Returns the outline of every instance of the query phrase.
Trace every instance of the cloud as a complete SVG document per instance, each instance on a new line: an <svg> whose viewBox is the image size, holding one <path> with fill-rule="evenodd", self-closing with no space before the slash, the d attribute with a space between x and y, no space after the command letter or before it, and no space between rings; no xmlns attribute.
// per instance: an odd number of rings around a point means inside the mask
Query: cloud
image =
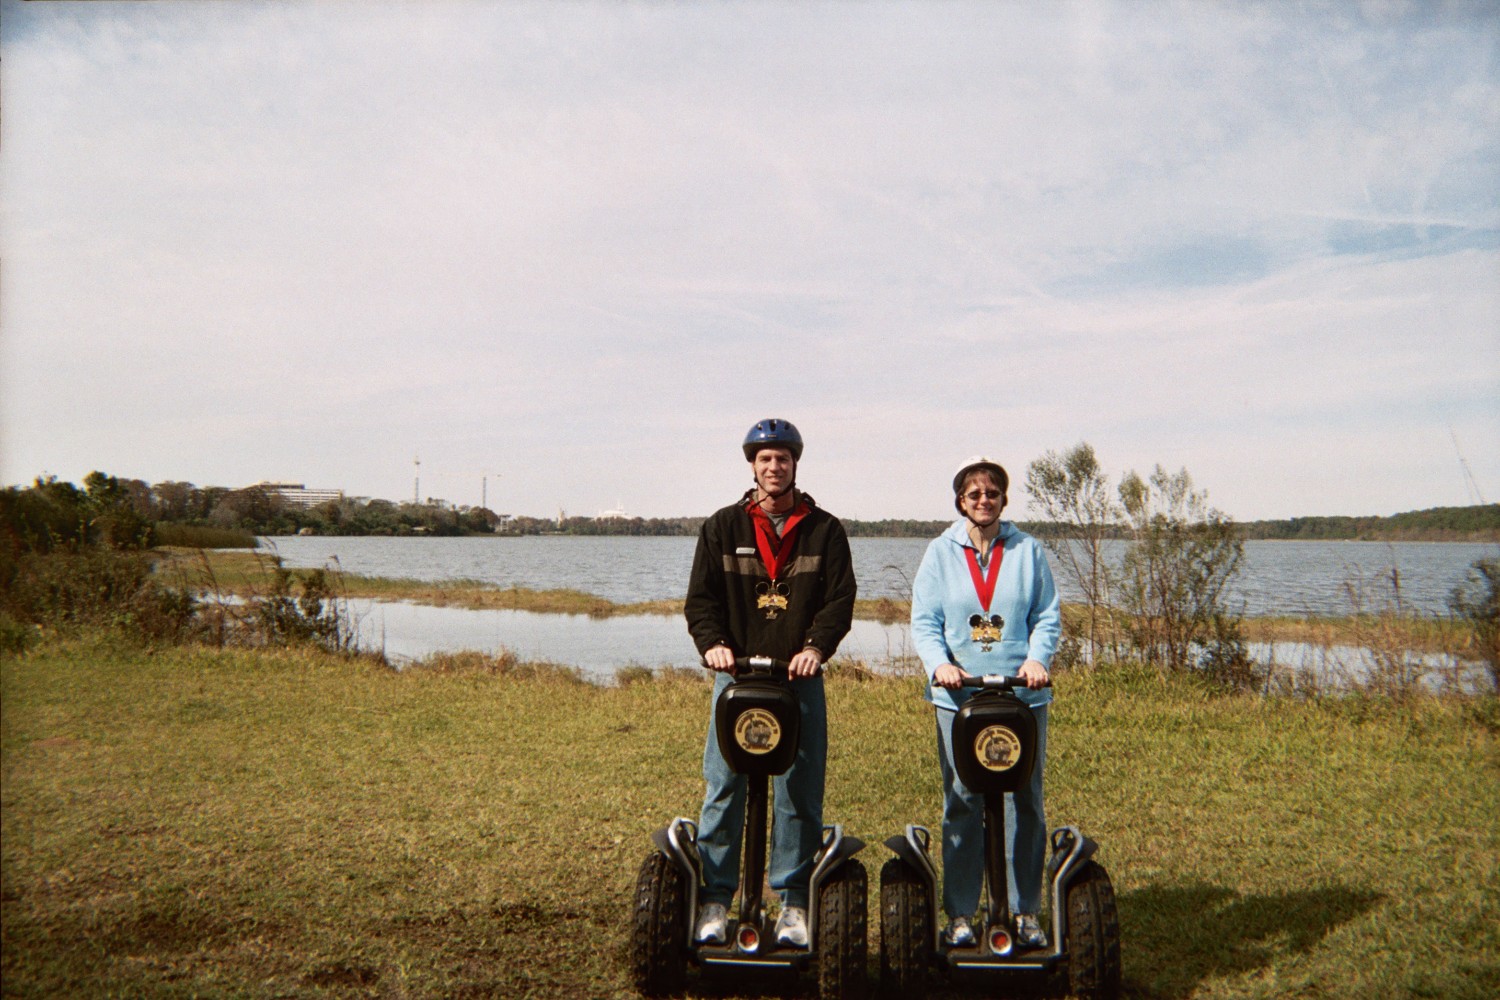
<svg viewBox="0 0 1500 1000"><path fill-rule="evenodd" d="M859 517L923 515L952 455L999 448L1024 460L1085 438L1120 466L1184 465L1236 516L1379 512L1466 500L1447 427L1454 425L1478 480L1500 491L1500 219L1500 85L1493 60L1500 20L1481 5L1322 8L1188 3L956 4L260 4L204 4L4 5L0 179L6 282L0 349L0 479L90 471L233 485L274 475L376 495L406 496L414 451L432 471L503 467L505 509L704 513L740 483L733 447L752 420L775 412L818 432L819 497ZM1327 477L1331 459L1355 455L1370 463Z"/></svg>

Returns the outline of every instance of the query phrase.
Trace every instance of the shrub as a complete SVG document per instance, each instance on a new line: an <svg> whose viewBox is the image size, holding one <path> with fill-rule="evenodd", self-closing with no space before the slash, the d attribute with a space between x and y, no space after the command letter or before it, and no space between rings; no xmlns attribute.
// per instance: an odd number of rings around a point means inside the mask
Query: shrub
<svg viewBox="0 0 1500 1000"><path fill-rule="evenodd" d="M133 632L148 640L175 641L190 632L196 603L188 592L164 587L151 578L149 561L141 554L97 546L25 553L13 563L13 571L3 594L4 609L16 621L54 628L97 626Z"/></svg>
<svg viewBox="0 0 1500 1000"><path fill-rule="evenodd" d="M1500 558L1481 558L1472 564L1464 583L1454 588L1449 601L1450 610L1471 628L1475 642L1477 653L1488 669L1492 686L1500 689Z"/></svg>
<svg viewBox="0 0 1500 1000"><path fill-rule="evenodd" d="M241 548L252 549L258 546L257 536L248 531L166 522L158 522L155 527L155 544L162 546L173 546L191 548Z"/></svg>
<svg viewBox="0 0 1500 1000"><path fill-rule="evenodd" d="M0 655L23 653L36 639L36 628L25 622L19 621L0 609Z"/></svg>

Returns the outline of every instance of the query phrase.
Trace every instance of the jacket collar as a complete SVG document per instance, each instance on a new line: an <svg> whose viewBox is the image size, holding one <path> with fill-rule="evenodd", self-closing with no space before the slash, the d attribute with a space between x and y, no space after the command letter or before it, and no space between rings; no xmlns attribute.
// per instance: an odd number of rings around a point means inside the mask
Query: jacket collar
<svg viewBox="0 0 1500 1000"><path fill-rule="evenodd" d="M968 533L969 521L965 518L960 518L955 521L942 533L941 537L963 548L976 549ZM999 533L996 540L1001 543L1019 532L1014 523L1007 520L1001 520Z"/></svg>

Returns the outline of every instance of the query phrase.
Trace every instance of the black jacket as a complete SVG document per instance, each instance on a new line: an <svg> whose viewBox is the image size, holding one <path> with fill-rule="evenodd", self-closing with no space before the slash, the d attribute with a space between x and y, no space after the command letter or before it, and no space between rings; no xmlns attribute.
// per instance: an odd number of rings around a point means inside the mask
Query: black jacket
<svg viewBox="0 0 1500 1000"><path fill-rule="evenodd" d="M785 585L786 608L769 619L765 608L757 608L758 590L771 582L757 547L756 530L746 507L750 493L738 503L720 509L703 524L696 549L685 606L689 630L700 654L723 642L738 656L767 656L787 660L808 646L816 648L826 662L851 627L856 587L847 535L838 519L815 505L809 496L798 494L811 509L797 525L788 564L781 570L779 582Z"/></svg>

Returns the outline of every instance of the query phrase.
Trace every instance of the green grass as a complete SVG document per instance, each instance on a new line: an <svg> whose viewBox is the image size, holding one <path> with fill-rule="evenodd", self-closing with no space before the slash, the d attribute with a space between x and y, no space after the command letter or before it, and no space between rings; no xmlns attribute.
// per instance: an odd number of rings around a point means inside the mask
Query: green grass
<svg viewBox="0 0 1500 1000"><path fill-rule="evenodd" d="M300 997L628 997L625 963L629 893L653 827L697 810L708 688L704 678L682 673L601 689L564 670L462 656L397 674L366 661L303 651L135 650L87 637L0 659L3 742L3 992L5 996ZM1495 700L1288 700L1216 696L1150 675L1060 675L1047 776L1049 821L1076 824L1099 841L1118 894L1129 997L1491 997L1500 992L1500 767ZM832 750L826 815L873 845L862 855L873 879L887 854L879 842L911 821L939 827L933 723L911 679L873 679L848 670L829 681Z"/></svg>

